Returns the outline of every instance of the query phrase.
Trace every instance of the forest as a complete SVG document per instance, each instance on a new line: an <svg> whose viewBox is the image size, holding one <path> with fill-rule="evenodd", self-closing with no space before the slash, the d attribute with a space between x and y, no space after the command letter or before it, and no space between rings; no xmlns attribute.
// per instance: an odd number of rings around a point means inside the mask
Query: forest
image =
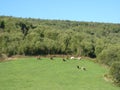
<svg viewBox="0 0 120 90"><path fill-rule="evenodd" d="M24 18L8 16L0 16L0 58L4 54L9 57L15 55L25 55L29 56L36 55L49 55L47 54L54 55L56 54L61 55L73 55L87 57L94 58L99 63L104 64L110 67L111 67L110 72L110 73L114 79L114 83L120 84L120 24L109 23L89 22L80 21L60 20L52 20L42 19L28 18Z"/></svg>

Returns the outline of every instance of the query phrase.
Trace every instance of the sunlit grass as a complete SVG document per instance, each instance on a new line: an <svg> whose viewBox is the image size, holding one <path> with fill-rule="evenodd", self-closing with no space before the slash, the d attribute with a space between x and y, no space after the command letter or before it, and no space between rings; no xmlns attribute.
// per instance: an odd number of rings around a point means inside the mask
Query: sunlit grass
<svg viewBox="0 0 120 90"><path fill-rule="evenodd" d="M87 60L68 60L65 62L63 62L61 58L54 58L54 60L50 60L49 58L43 58L40 60L35 59L37 58L20 58L20 59L12 61L0 63L0 90L119 90L120 88L115 86L112 84L104 80L103 75L108 71L105 68L91 61ZM82 69L77 69L76 65L78 65L81 67L85 67L86 69L86 71L80 70Z"/></svg>

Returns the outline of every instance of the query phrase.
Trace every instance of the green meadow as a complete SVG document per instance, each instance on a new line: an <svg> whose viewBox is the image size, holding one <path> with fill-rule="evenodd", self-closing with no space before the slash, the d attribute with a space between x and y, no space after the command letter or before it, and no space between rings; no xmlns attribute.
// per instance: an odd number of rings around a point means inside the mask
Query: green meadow
<svg viewBox="0 0 120 90"><path fill-rule="evenodd" d="M41 60L37 60L36 58L32 57L28 58L19 58L19 59L0 63L0 90L120 90L120 88L107 81L105 81L103 76L108 72L108 69L100 65L89 60L84 59L80 60L68 60L64 62L61 58L54 58L54 60L50 60L49 58L41 58ZM81 67L85 67L86 69L85 71L77 68L77 64L78 65Z"/></svg>

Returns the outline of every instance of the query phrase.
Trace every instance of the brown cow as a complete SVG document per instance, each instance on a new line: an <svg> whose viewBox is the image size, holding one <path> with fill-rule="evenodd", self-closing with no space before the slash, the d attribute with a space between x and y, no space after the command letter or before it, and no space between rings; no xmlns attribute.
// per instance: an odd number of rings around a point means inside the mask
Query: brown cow
<svg viewBox="0 0 120 90"><path fill-rule="evenodd" d="M37 60L40 60L41 59L40 56L37 56Z"/></svg>
<svg viewBox="0 0 120 90"><path fill-rule="evenodd" d="M50 60L53 60L53 57L50 57Z"/></svg>

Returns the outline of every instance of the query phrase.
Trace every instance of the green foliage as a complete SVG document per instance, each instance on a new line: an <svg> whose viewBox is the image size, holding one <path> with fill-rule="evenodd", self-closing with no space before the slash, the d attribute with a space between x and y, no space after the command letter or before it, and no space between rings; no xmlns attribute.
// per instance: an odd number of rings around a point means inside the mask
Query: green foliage
<svg viewBox="0 0 120 90"><path fill-rule="evenodd" d="M93 41L88 38L90 37L86 38L81 42L81 44L83 51L83 55L90 57L96 57L95 54L95 47L93 42L91 42Z"/></svg>
<svg viewBox="0 0 120 90"><path fill-rule="evenodd" d="M104 51L111 45L119 45L120 43L120 25L118 24L97 23L93 22L80 22L65 20L44 20L40 19L24 18L18 18L6 16L0 16L0 52L3 53L7 54L9 56L17 54L31 55L46 54L70 54L81 55L90 57L94 58L96 57L98 58L102 56L102 52L103 53L108 51ZM115 52L111 52L111 54L113 53ZM117 53L119 52L117 51L116 51Z"/></svg>
<svg viewBox="0 0 120 90"><path fill-rule="evenodd" d="M2 21L0 23L0 28L4 29L5 27L5 23L6 22Z"/></svg>
<svg viewBox="0 0 120 90"><path fill-rule="evenodd" d="M0 53L0 61L2 61L8 58L7 55Z"/></svg>
<svg viewBox="0 0 120 90"><path fill-rule="evenodd" d="M114 83L120 86L120 62L114 62L111 67L110 70L110 75L112 76Z"/></svg>
<svg viewBox="0 0 120 90"><path fill-rule="evenodd" d="M108 48L103 50L98 56L98 60L99 62L110 66L110 64L111 66L113 62L120 61L120 46L117 45L113 46L110 45Z"/></svg>
<svg viewBox="0 0 120 90"><path fill-rule="evenodd" d="M111 66L113 62L120 61L120 46L117 45L113 46L110 45L108 48L103 50L98 56L98 60L99 62L110 66L110 64Z"/></svg>
<svg viewBox="0 0 120 90"><path fill-rule="evenodd" d="M95 49L95 55L97 56L101 53L105 46L105 44L103 40L102 39L98 39L96 40Z"/></svg>

